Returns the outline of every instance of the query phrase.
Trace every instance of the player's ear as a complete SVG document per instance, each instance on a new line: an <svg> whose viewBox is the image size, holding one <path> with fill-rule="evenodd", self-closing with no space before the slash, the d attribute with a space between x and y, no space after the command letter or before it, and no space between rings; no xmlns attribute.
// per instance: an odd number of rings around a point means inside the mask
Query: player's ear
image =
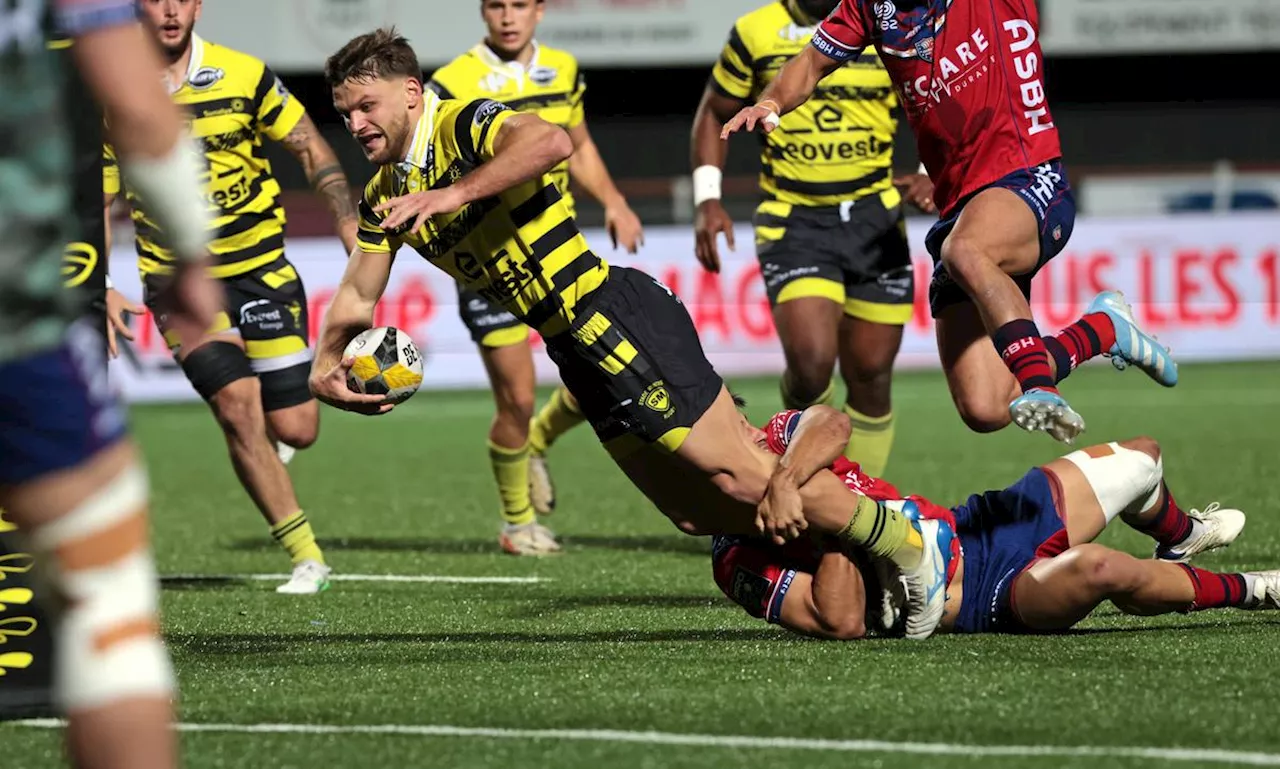
<svg viewBox="0 0 1280 769"><path fill-rule="evenodd" d="M421 80L417 78L410 77L405 79L404 85L406 101L407 105L410 109L415 108L422 102L424 89Z"/></svg>
<svg viewBox="0 0 1280 769"><path fill-rule="evenodd" d="M543 0L535 0L535 24L539 24L543 21L546 4Z"/></svg>
<svg viewBox="0 0 1280 769"><path fill-rule="evenodd" d="M202 11L202 0L195 0L194 4L195 6L194 11L193 22L197 22L200 20Z"/></svg>

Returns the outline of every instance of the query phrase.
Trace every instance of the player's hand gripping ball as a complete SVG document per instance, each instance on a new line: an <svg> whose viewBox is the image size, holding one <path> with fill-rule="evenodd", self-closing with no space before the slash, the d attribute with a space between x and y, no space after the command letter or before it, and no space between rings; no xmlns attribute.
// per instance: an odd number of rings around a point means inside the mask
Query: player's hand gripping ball
<svg viewBox="0 0 1280 769"><path fill-rule="evenodd" d="M344 357L355 359L349 372L347 382L350 389L358 393L386 396L389 402L400 403L412 396L423 382L423 363L421 353L407 333L394 327L377 327L362 332L349 343L344 352Z"/></svg>

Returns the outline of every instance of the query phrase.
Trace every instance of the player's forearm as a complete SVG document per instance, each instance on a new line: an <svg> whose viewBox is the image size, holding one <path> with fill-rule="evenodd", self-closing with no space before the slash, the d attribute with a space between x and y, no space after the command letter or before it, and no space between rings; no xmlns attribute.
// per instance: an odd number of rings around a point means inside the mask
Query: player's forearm
<svg viewBox="0 0 1280 769"><path fill-rule="evenodd" d="M516 186L541 177L572 156L573 144L568 134L563 130L530 115L521 115L512 118L502 127L493 158L465 176L449 188L460 197L463 205L497 195Z"/></svg>
<svg viewBox="0 0 1280 769"><path fill-rule="evenodd" d="M713 105L714 93L707 88L696 112L691 133L690 152L691 169L695 169L705 166L723 168L727 154L727 143L720 137L724 122L728 119L719 115Z"/></svg>
<svg viewBox="0 0 1280 769"><path fill-rule="evenodd" d="M861 574L855 564L842 552L835 550L823 555L815 572L811 585L812 599L816 616L820 624L831 637L843 640L852 640L865 637L866 592Z"/></svg>
<svg viewBox="0 0 1280 769"><path fill-rule="evenodd" d="M322 136L309 115L304 114L282 142L295 156L301 165L312 189L323 198L333 218L335 229L349 255L357 246L358 214L354 197L346 176L332 148Z"/></svg>
<svg viewBox="0 0 1280 769"><path fill-rule="evenodd" d="M819 82L838 67L839 63L823 55L811 47L807 46L801 53L794 57L783 67L775 78L765 89L757 103L772 101L777 107L777 114L783 115L799 107L809 99Z"/></svg>
<svg viewBox="0 0 1280 769"><path fill-rule="evenodd" d="M322 373L327 372L339 362L348 343L357 335L373 326L376 301L371 302L361 296L350 284L345 283L340 286L326 310L318 336L312 371Z"/></svg>
<svg viewBox="0 0 1280 769"><path fill-rule="evenodd" d="M587 135L584 139L575 142L574 152L569 161L569 171L572 178L586 190L588 194L607 209L619 205L625 205L625 199L617 188L594 141Z"/></svg>
<svg viewBox="0 0 1280 769"><path fill-rule="evenodd" d="M821 470L830 466L846 449L851 432L851 422L846 415L828 406L818 405L805 410L784 454L779 460L774 471L774 476L784 476L798 487L803 486Z"/></svg>

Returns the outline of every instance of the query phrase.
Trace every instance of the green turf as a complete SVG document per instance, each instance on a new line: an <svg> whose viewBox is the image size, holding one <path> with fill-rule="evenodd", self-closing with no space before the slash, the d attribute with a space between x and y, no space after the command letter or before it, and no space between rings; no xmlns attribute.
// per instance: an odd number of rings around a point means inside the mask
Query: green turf
<svg viewBox="0 0 1280 769"><path fill-rule="evenodd" d="M941 637L922 643L888 641L842 644L798 640L753 620L722 598L711 580L706 541L682 536L627 485L585 427L566 437L552 454L561 508L549 522L566 541L566 555L544 560L515 559L497 552L496 496L488 474L484 437L491 408L487 392L423 393L388 417L369 419L326 411L320 444L295 459L292 474L331 563L343 573L538 576L542 583L503 585L340 583L319 598L278 598L269 583L170 583L164 593L164 624L182 681L182 720L199 723L388 724L537 729L591 729L956 743L969 745L1166 746L1280 752L1280 688L1274 684L1280 627L1274 615L1215 612L1138 621L1103 609L1076 634L1059 637ZM1088 421L1090 443L1148 433L1162 441L1170 484L1185 507L1218 500L1249 512L1249 526L1234 548L1203 560L1214 569L1280 566L1280 493L1273 487L1280 363L1185 368L1178 389L1164 392L1139 375L1091 366L1073 376L1064 391ZM1140 766L1153 761L1118 757L962 757L468 737L204 734L184 736L187 767L451 766L698 767L762 765L931 767ZM135 408L135 432L146 449L154 480L154 531L162 574L283 572L288 564L233 478L216 427L200 407ZM894 385L899 429L889 477L903 487L949 503L970 492L1009 483L1030 467L1062 452L1050 439L1011 430L983 437L964 430L937 374L901 374ZM6 766L32 767L56 764L56 733L0 726ZM766 418L777 406L773 380L733 382L748 399L753 418ZM1133 552L1148 553L1149 542L1120 530L1103 541Z"/></svg>

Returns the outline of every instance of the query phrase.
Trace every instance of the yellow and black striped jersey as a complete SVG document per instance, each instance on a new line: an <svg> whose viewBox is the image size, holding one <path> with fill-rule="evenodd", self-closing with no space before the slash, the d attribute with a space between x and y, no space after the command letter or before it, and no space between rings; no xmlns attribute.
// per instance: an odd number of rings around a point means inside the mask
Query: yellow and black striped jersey
<svg viewBox="0 0 1280 769"><path fill-rule="evenodd" d="M366 186L360 206L359 247L368 253L393 253L406 243L465 287L508 310L521 321L548 337L567 331L579 301L606 281L609 266L590 250L549 174L516 186L496 196L471 203L458 212L430 217L421 229L411 232L412 222L389 232L380 227L384 216L373 209L390 198L425 190L447 187L494 156L494 144L501 126L517 112L494 100L442 100L428 90L423 113L416 126L405 161L382 166Z"/></svg>
<svg viewBox="0 0 1280 769"><path fill-rule="evenodd" d="M760 182L767 209L781 208L768 202L806 206L832 206L872 194L887 193L886 207L897 205L900 199L892 185L892 151L897 121L892 112L898 101L887 71L875 52L868 51L826 77L804 105L783 117L778 128L763 138ZM755 100L785 63L809 45L813 30L792 7L792 0L779 0L739 18L712 73L710 87L721 95L741 101Z"/></svg>
<svg viewBox="0 0 1280 769"><path fill-rule="evenodd" d="M576 59L568 52L535 43L533 57L527 67L517 62L502 61L485 43L479 44L436 71L427 86L443 99L455 99L466 102L476 99L494 99L519 112L530 112L569 131L584 122L583 101L586 87ZM570 211L574 213L574 201L569 189L568 160L552 170L552 176Z"/></svg>
<svg viewBox="0 0 1280 769"><path fill-rule="evenodd" d="M193 37L190 64L184 81L171 97L190 112L191 133L203 153L207 201L213 214L211 251L215 264L210 273L216 277L228 277L248 272L279 259L283 255L285 214L279 200L281 188L263 151L263 136L278 141L284 139L304 115L304 108L263 62L251 56ZM156 224L145 214L145 203L129 193L141 273L162 274L172 270L173 254L165 248ZM104 192L117 195L120 190L119 168L111 147L104 147Z"/></svg>

